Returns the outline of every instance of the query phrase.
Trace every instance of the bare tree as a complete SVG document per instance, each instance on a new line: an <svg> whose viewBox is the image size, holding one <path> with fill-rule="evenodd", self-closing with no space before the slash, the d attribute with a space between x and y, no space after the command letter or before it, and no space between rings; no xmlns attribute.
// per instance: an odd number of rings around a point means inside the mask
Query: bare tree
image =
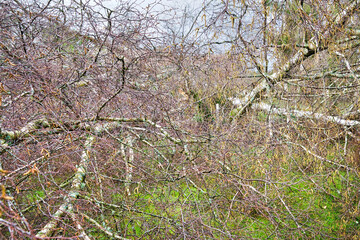
<svg viewBox="0 0 360 240"><path fill-rule="evenodd" d="M173 17L174 10L156 1L145 8L133 1L122 1L116 6L110 6L101 1L17 1L0 1L0 104L0 177L1 181L0 222L0 237L6 239L66 239L177 239L302 238L347 238L359 236L359 132L358 90L359 84L359 36L358 21L359 1L205 1L200 9L185 9L179 18Z"/></svg>

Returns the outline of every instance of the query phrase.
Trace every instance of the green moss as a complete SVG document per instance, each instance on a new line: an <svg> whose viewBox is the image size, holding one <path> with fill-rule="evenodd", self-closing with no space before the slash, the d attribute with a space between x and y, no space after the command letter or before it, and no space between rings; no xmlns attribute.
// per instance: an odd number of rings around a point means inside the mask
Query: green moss
<svg viewBox="0 0 360 240"><path fill-rule="evenodd" d="M257 120L261 122L266 122L268 118L268 114L265 112L260 111L258 112L257 113Z"/></svg>
<svg viewBox="0 0 360 240"><path fill-rule="evenodd" d="M35 202L45 197L45 192L41 190L36 190L34 191L33 191L26 195L25 198L29 200L27 201L34 202Z"/></svg>

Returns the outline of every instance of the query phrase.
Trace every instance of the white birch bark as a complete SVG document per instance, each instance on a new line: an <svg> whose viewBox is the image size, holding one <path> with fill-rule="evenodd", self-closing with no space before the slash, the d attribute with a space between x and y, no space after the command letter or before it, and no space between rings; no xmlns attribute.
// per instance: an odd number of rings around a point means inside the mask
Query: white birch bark
<svg viewBox="0 0 360 240"><path fill-rule="evenodd" d="M59 208L53 215L51 220L37 233L36 237L42 238L51 236L57 226L60 219L64 214L68 212L71 214L73 213L73 202L79 195L79 191L83 188L83 184L85 180L88 164L89 164L91 147L95 139L95 136L89 135L84 145L85 149L82 153L80 162L76 172L71 186L71 190L65 198L64 202Z"/></svg>
<svg viewBox="0 0 360 240"><path fill-rule="evenodd" d="M288 110L284 108L277 108L272 106L272 105L265 103L261 102L263 103L257 103L252 105L252 108L255 109L262 110L273 114L277 114L287 116L292 115L299 118L305 118L314 119L326 122L330 122L344 126L358 126L360 125L360 121L343 119L337 116L330 116L320 113L313 112L309 111L295 110Z"/></svg>
<svg viewBox="0 0 360 240"><path fill-rule="evenodd" d="M300 48L297 53L293 56L283 65L277 71L270 75L266 75L266 73L261 74L264 78L253 90L240 100L241 104L237 113L237 115L241 115L254 101L256 99L262 95L267 88L271 87L269 83L273 85L281 81L284 75L293 68L298 65L304 60L315 54L318 50L327 48L327 46L319 46L318 40L314 37L313 37L306 48ZM333 21L335 25L344 25L352 14L359 8L360 0L356 0L349 3L348 7L341 12L337 14ZM337 33L331 29L328 30L322 33L321 35L324 39L333 37L332 36Z"/></svg>

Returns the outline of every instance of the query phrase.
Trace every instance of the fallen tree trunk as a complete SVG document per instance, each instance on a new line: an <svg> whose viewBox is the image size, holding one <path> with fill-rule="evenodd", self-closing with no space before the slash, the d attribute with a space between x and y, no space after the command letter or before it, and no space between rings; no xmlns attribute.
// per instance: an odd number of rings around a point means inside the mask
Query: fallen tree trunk
<svg viewBox="0 0 360 240"><path fill-rule="evenodd" d="M11 147L27 139L37 135L42 136L61 134L69 131L80 130L93 133L87 136L83 148L82 154L72 181L69 192L64 196L63 201L57 209L51 216L50 219L36 235L36 237L41 238L51 237L56 231L60 221L65 215L69 215L73 221L80 234L78 236L84 239L89 239L84 229L79 223L77 214L74 211L74 203L79 197L80 191L85 187L85 178L88 172L88 168L90 160L90 154L93 150L93 146L96 136L120 127L127 123L141 123L145 126L150 126L153 128L146 131L168 140L174 144L179 145L184 147L184 151L188 152L187 143L199 143L203 141L190 136L190 139L182 139L174 136L163 127L153 121L143 118L110 118L88 119L58 123L49 119L41 118L28 123L19 130L4 130L0 131L0 155L6 151L11 151ZM127 162L125 185L126 193L130 195L130 184L132 177L132 164L134 160L134 154L132 146L134 140L130 137L128 141L129 147L129 159ZM3 169L0 162L0 171L4 176L5 180L10 177L23 171L27 168L48 157L44 156L34 160L27 164L13 171L7 171ZM141 130L146 130L146 128L141 128Z"/></svg>
<svg viewBox="0 0 360 240"><path fill-rule="evenodd" d="M95 138L94 136L89 136L86 141L84 145L85 148L81 156L81 160L76 172L71 186L71 190L65 198L64 202L53 215L51 220L42 228L42 230L37 233L36 237L42 238L46 237L50 237L55 230L61 217L65 214L68 213L73 216L73 201L79 197L79 191L83 188L88 166L90 157L90 151ZM84 232L82 234L84 239L89 239Z"/></svg>
<svg viewBox="0 0 360 240"><path fill-rule="evenodd" d="M281 81L284 75L292 69L300 64L304 60L317 53L318 51L323 50L329 47L325 45L319 47L320 41L316 37L312 37L309 41L308 45L299 49L296 54L291 57L286 63L275 72L271 75L261 72L260 73L263 77L262 81L260 81L254 89L249 93L241 99L239 99L240 105L238 109L237 116L241 115L256 99L263 95L266 89L270 88ZM340 29L346 24L349 19L359 7L360 3L360 0L355 0L345 9L341 12L337 14L333 21L333 25ZM323 37L321 38L324 40L332 38L338 32L329 27L326 31L318 35ZM257 69L261 71L259 67L257 65Z"/></svg>
<svg viewBox="0 0 360 240"><path fill-rule="evenodd" d="M317 113L309 111L295 110L290 110L283 108L276 108L269 104L261 102L262 103L257 103L252 105L252 108L262 110L271 113L282 115L289 116L289 115L301 118L306 118L320 120L326 122L330 122L344 126L351 126L351 127L360 125L360 121L343 119L337 116L329 116L321 113Z"/></svg>

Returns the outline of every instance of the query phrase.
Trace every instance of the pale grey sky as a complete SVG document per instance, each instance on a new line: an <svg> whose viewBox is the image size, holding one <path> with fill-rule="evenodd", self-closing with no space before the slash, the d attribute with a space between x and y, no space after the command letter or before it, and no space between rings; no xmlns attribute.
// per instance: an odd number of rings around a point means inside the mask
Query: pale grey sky
<svg viewBox="0 0 360 240"><path fill-rule="evenodd" d="M187 5L188 5L194 8L198 8L202 6L203 2L203 0L135 0L133 1L145 8L146 7L150 4L151 6L155 3L160 3L156 6L160 7L161 5L173 7L178 8L183 8ZM115 0L101 0L102 4L109 8L112 8L122 2ZM96 1L100 1L98 0L93 0Z"/></svg>

